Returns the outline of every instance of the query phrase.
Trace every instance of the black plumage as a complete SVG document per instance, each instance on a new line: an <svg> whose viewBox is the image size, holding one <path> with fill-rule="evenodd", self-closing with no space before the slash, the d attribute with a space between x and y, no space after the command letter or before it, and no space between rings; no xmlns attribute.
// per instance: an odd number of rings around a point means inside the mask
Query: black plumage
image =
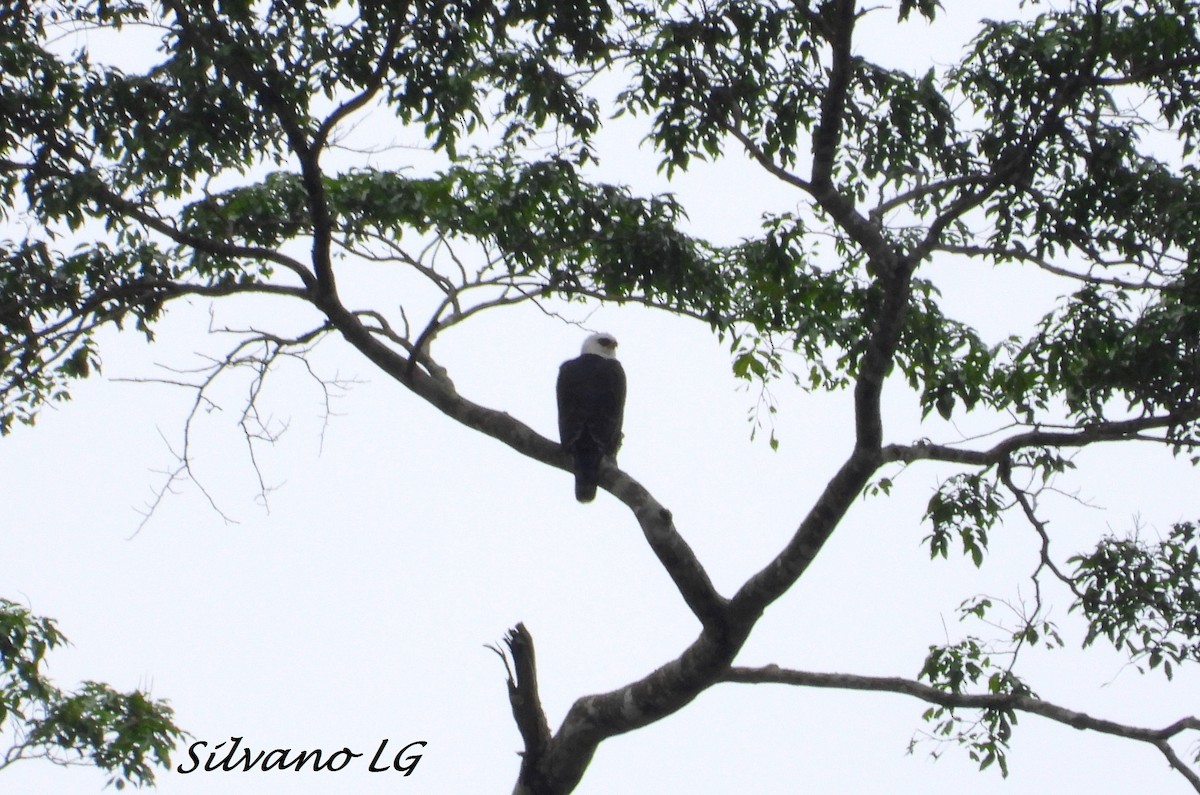
<svg viewBox="0 0 1200 795"><path fill-rule="evenodd" d="M567 361L561 366L556 386L560 440L563 447L572 456L575 479L575 495L580 502L588 502L595 498L601 461L606 457L614 459L621 444L626 385L625 371L615 357L616 340L608 334L597 334L588 338L579 357Z"/></svg>

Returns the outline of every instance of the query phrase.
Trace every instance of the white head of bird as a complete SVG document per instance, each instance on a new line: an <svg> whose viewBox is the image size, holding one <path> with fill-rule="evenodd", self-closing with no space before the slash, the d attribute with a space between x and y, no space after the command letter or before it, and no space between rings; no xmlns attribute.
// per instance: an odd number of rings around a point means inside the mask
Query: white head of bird
<svg viewBox="0 0 1200 795"><path fill-rule="evenodd" d="M616 349L618 344L615 338L611 334L605 333L599 333L589 336L584 342L582 348L582 354L592 354L600 356L604 358L612 359L616 359Z"/></svg>

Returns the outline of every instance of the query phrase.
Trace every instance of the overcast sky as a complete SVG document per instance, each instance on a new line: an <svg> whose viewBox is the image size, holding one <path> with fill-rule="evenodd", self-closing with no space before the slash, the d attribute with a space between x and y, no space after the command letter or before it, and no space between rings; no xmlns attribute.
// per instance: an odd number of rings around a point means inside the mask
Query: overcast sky
<svg viewBox="0 0 1200 795"><path fill-rule="evenodd" d="M574 502L571 475L542 466L454 423L389 380L338 339L326 340L309 358L317 375L356 382L335 392L328 417L321 388L298 363L271 375L259 410L289 427L276 445L254 451L271 494L265 506L237 424L249 381L234 373L217 388L221 409L203 413L192 428L195 472L227 522L195 484L181 483L139 531L140 516L171 463L193 396L180 388L119 380L164 376L155 366L194 367L232 343L209 327L303 323L283 303L238 300L210 309L201 301L171 309L152 346L135 334L103 336L104 376L76 385L74 399L0 441L1 594L55 619L74 645L53 653L49 673L63 687L91 679L169 699L191 741L215 745L236 736L252 749L349 749L362 755L341 772L159 773L161 793L508 792L515 779L521 742L510 715L503 664L487 647L522 620L535 637L544 706L555 729L576 697L622 686L675 657L699 629L625 508L604 492L589 506ZM923 744L905 754L926 704L894 695L724 684L658 724L603 743L578 793L743 792L1103 793L1188 791L1155 749L1022 716L1014 739L1007 782L994 769L980 773L960 749ZM547 309L617 337L630 384L621 465L668 507L720 590L728 595L779 550L850 449L850 394L807 394L778 385L777 452L749 435L757 396L731 378L729 351L701 324L631 308L547 305ZM860 500L800 583L764 616L738 663L915 678L929 646L989 630L958 623L953 608L976 593L1029 601L1037 548L1032 530L1016 521L994 531L988 560L980 571L960 557L929 562L920 517L933 487L952 470L925 464L903 474L892 497ZM434 350L464 396L555 435L553 383L560 362L575 355L587 331L532 307L486 313L446 336ZM1200 513L1193 469L1155 448L1126 446L1080 452L1079 468L1042 502L1062 551L1087 549L1100 535L1142 525L1148 538ZM1185 669L1168 688L1159 673L1143 676L1103 647L1083 654L1065 594L1052 593L1067 649L1029 654L1024 674L1036 693L1057 704L1140 726L1159 727L1198 710L1198 678ZM603 134L599 178L629 184L639 193L674 190L689 210L691 231L725 243L755 233L761 212L792 210L801 198L736 156L667 182L640 141L645 129L626 119ZM947 313L976 323L989 339L1024 328L1053 305L1052 284L1028 273L939 260L924 271L944 286ZM879 34L863 54L915 70L950 61L973 27L973 15L960 12L944 26L909 23L900 36L878 14ZM106 777L92 768L65 770L34 760L0 773L0 792L97 793ZM915 398L896 381L885 389L887 441L954 438L955 428L921 421ZM364 267L342 278L350 304L394 312L403 288ZM367 772L368 762L386 738L388 761L409 742L425 741L412 774ZM182 747L172 764L192 765Z"/></svg>

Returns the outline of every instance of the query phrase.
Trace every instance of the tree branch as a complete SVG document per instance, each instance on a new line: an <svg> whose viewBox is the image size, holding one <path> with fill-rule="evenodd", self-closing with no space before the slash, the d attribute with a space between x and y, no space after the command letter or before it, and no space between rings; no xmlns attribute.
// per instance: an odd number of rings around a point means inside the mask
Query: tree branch
<svg viewBox="0 0 1200 795"><path fill-rule="evenodd" d="M197 235L184 231L151 212L143 205L117 193L107 186L87 163L82 163L86 171L82 173L56 169L47 170L48 175L69 179L79 179L85 176L89 177L89 189L91 196L97 203L119 215L136 221L148 228L163 235L174 243L190 248L194 251L215 256L270 262L285 268L298 276L307 289L315 289L316 283L312 273L300 262L276 250L258 246L240 245ZM24 171L30 169L28 165L0 158L0 171Z"/></svg>
<svg viewBox="0 0 1200 795"><path fill-rule="evenodd" d="M406 358L377 338L377 332L363 325L359 317L338 305L328 312L331 321L349 342L385 372L444 413L464 425L501 441L529 458L569 472L573 464L560 445L542 436L510 415L474 403L459 395L440 368L432 375L412 367L413 362L425 364L424 354L414 350ZM600 485L620 499L635 515L650 546L664 566L689 607L704 626L720 626L725 620L727 601L717 593L708 575L690 547L674 527L671 513L634 479L611 464L604 464L600 474Z"/></svg>
<svg viewBox="0 0 1200 795"><path fill-rule="evenodd" d="M889 199L882 201L868 212L868 218L878 225L882 225L886 215L896 209L918 199L982 181L983 177L975 175L949 178L928 184L919 184L908 190L893 196Z"/></svg>
<svg viewBox="0 0 1200 795"><path fill-rule="evenodd" d="M508 650L508 655L495 647L488 646L504 660L508 675L507 683L512 711L525 748L522 754L522 765L514 795L538 795L546 790L538 775L538 767L551 736L549 727L540 701L532 636L522 622L518 624L505 636L504 643ZM511 657L512 668L507 665Z"/></svg>
<svg viewBox="0 0 1200 795"><path fill-rule="evenodd" d="M1042 567L1047 567L1057 579L1066 585L1077 598L1082 599L1075 580L1062 572L1050 557L1050 537L1045 523L1037 517L1033 504L1027 492L1016 485L1013 480L1010 462L1007 458L998 465L998 475L1000 480L1015 498L1027 520L1041 539L1039 569L1033 574L1035 587L1038 583L1037 574Z"/></svg>
<svg viewBox="0 0 1200 795"><path fill-rule="evenodd" d="M543 761L542 772L557 788L552 792L569 792L580 780L598 745L604 739L648 725L679 710L719 679L745 641L748 630L731 627L732 632L717 632L706 629L683 653L640 680L608 693L583 697L574 703L552 741L552 750Z"/></svg>
<svg viewBox="0 0 1200 795"><path fill-rule="evenodd" d="M1152 416L1127 420L1098 422L1085 426L1080 431L1049 431L1037 429L1013 435L987 450L970 450L924 442L908 445L887 444L882 451L882 464L897 462L909 463L920 460L928 460L982 466L997 465L1020 449L1044 447L1081 447L1100 442L1148 438L1141 435L1145 431L1172 427L1200 419L1200 407L1163 416ZM1167 442L1165 439L1154 438L1154 441Z"/></svg>
<svg viewBox="0 0 1200 795"><path fill-rule="evenodd" d="M847 674L807 672L770 665L761 668L733 667L720 679L726 682L753 684L783 684L796 686L888 692L911 696L942 707L980 709L1009 709L1034 714L1079 730L1088 730L1152 744L1165 755L1173 768L1179 772L1200 792L1200 777L1178 757L1168 743L1169 739L1187 730L1200 731L1200 718L1189 716L1161 729L1141 728L1100 718L1062 707L1025 693L981 694L952 693L916 681L895 677L875 677Z"/></svg>
<svg viewBox="0 0 1200 795"><path fill-rule="evenodd" d="M845 119L847 98L851 87L855 64L853 52L853 36L857 19L856 0L834 0L830 25L822 25L832 50L829 83L821 100L819 118L812 140L812 170L809 193L830 216L862 249L881 274L899 266L893 250L881 233L880 227L861 214L847 195L837 189L832 180Z"/></svg>
<svg viewBox="0 0 1200 795"><path fill-rule="evenodd" d="M374 70L359 93L336 108L320 125L313 137L313 150L317 155L324 148L333 129L343 120L367 104L382 88L390 68L390 62L399 41L404 21L410 6L408 1L389 11L392 22Z"/></svg>
<svg viewBox="0 0 1200 795"><path fill-rule="evenodd" d="M286 423L273 429L259 414L259 401L268 372L284 359L299 361L323 391L327 423L330 409L330 386L344 388L348 382L325 380L314 371L306 356L320 340L332 330L328 324L323 325L289 338L254 329L220 331L244 336L221 357L205 357L209 363L199 368L184 370L168 368L173 375L163 378L115 378L116 382L155 383L186 388L194 392L193 402L184 420L181 443L178 451L163 437L175 463L161 473L166 479L154 491L142 513L142 520L134 532L134 536L145 527L166 495L173 492L176 483L185 479L192 482L226 524L237 524L235 520L221 509L216 498L206 487L202 478L195 472L191 441L195 422L201 415L222 408L208 395L217 380L231 371L245 367L253 373L248 394L238 418L238 426L246 446L249 461L258 483L258 499L266 507L268 494L272 489L267 484L256 453L256 443L275 443L287 428Z"/></svg>
<svg viewBox="0 0 1200 795"><path fill-rule="evenodd" d="M939 244L933 250L971 257L982 257L995 258L1000 260L1009 259L1030 263L1049 273L1090 284L1103 285L1132 290L1152 290L1164 292L1178 291L1178 287L1170 283L1155 283L1148 279L1138 282L1114 277L1096 276L1089 273L1080 273L1054 264L1044 258L1022 249L1008 247L1004 248L943 244ZM1146 266L1135 263L1094 262L1096 265L1114 267L1125 265L1146 268ZM1165 275L1161 269L1156 271L1160 276ZM1093 255L1093 261L1099 255Z"/></svg>
<svg viewBox="0 0 1200 795"><path fill-rule="evenodd" d="M813 135L813 151L812 184L820 186L830 186L844 120L845 106L851 82L853 67L852 41L856 20L856 0L837 0L833 5L833 18L828 37L832 52L828 86L821 102L819 120Z"/></svg>
<svg viewBox="0 0 1200 795"><path fill-rule="evenodd" d="M784 550L766 567L748 580L733 598L731 608L741 621L755 617L793 585L807 568L873 474L884 461L881 452L882 435L881 392L903 328L910 295L911 264L901 260L905 267L892 271L882 271L879 277L885 291L882 305L860 364L854 392L856 440L853 452L828 484Z"/></svg>
<svg viewBox="0 0 1200 795"><path fill-rule="evenodd" d="M313 241L311 254L316 283L314 288L316 302L336 301L336 288L331 253L334 225L324 188L324 176L319 165L321 148L306 128L306 123L299 112L281 94L275 83L282 80L282 75L270 66L270 55L265 53L261 72L252 67L253 59L245 58L245 45L230 34L222 16L209 4L202 11L209 29L201 32L194 25L187 6L175 0L163 0L175 16L181 29L181 35L194 47L206 53L222 71L257 97L263 109L277 120L292 153L299 163L301 179L306 194Z"/></svg>
<svg viewBox="0 0 1200 795"><path fill-rule="evenodd" d="M994 162L987 164L988 174L978 190L964 194L931 222L922 241L913 249L913 256L921 260L942 243L942 235L951 224L979 206L1003 187L1017 184L1029 176L1035 168L1035 157L1047 140L1059 134L1063 113L1094 81L1080 76L1092 75L1097 59L1097 42L1094 41L1087 58L1083 60L1073 74L1059 76L1057 84L1051 83L1052 93L1044 112L1035 125L1031 124L1029 134L1006 148Z"/></svg>
<svg viewBox="0 0 1200 795"><path fill-rule="evenodd" d="M813 188L812 183L787 170L773 160L742 130L733 123L728 123L725 128L733 137L741 143L745 151L766 171L782 181L807 192L812 192Z"/></svg>
<svg viewBox="0 0 1200 795"><path fill-rule="evenodd" d="M632 511L643 531L645 538L678 589L689 607L706 629L721 631L728 617L728 601L717 592L707 573L689 545L679 534L674 526L671 512L657 502L648 491L627 474L606 463L601 470L601 484L612 493Z"/></svg>

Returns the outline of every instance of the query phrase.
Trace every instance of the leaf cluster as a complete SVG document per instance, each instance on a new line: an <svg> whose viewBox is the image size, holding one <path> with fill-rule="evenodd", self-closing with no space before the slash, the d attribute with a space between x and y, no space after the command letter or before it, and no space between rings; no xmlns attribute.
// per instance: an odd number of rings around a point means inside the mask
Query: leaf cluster
<svg viewBox="0 0 1200 795"><path fill-rule="evenodd" d="M1186 273L1149 305L1138 311L1125 291L1089 285L1074 294L1063 306L1043 319L1036 335L1017 352L1006 374L1006 387L1018 410L1030 418L1037 409L1045 407L1051 396L1061 396L1071 415L1086 420L1103 419L1115 402L1125 403L1123 408L1146 415L1161 411L1182 413L1200 404L1200 302L1193 286L1194 276Z"/></svg>
<svg viewBox="0 0 1200 795"><path fill-rule="evenodd" d="M620 99L626 108L653 116L651 138L664 155L663 166L670 170L686 168L693 157L708 159L721 155L732 132L742 137L764 158L787 170L798 164L821 114L821 104L831 88L826 53L837 35L835 3L757 3L731 0L701 4L665 4L660 15L646 11L631 27L634 43L628 46L634 71L633 85ZM947 149L948 106L925 81L855 58L850 79L857 90L848 97L839 122L847 144L836 166L852 185L862 178L893 180L929 166L930 160L959 157ZM934 3L920 3L922 13L932 16ZM904 3L900 18L906 18L914 3ZM851 188L861 197L863 188Z"/></svg>
<svg viewBox="0 0 1200 795"><path fill-rule="evenodd" d="M1173 675L1173 664L1200 661L1200 551L1195 523L1185 522L1174 525L1166 539L1150 545L1137 538L1106 538L1090 553L1073 557L1074 575L1079 596L1073 608L1082 612L1090 625L1083 645L1091 645L1098 637L1105 637L1119 650L1125 650L1134 659L1145 659L1152 670L1161 666L1168 679Z"/></svg>
<svg viewBox="0 0 1200 795"><path fill-rule="evenodd" d="M1197 227L1186 207L1197 186L1193 169L1174 170L1139 151L1144 128L1155 116L1153 109L1132 107L1141 97L1151 101L1186 150L1194 146L1195 133L1194 100L1200 52L1194 7L1169 1L1132 3L1111 11L1081 4L1067 10L1046 12L1026 22L986 22L966 61L950 75L951 85L964 94L984 123L974 133L973 153L1004 186L987 200L986 209L996 223L992 243L1020 246L1041 256L1072 250L1089 257L1108 250L1132 262L1150 262L1170 247L1194 251Z"/></svg>
<svg viewBox="0 0 1200 795"><path fill-rule="evenodd" d="M155 783L155 767L168 766L171 749L184 733L173 723L173 712L165 701L153 699L140 691L122 693L103 683L86 682L74 693L63 692L45 677L43 667L47 653L67 642L52 620L32 615L28 610L8 600L0 599L0 727L15 732L17 743L0 756L0 770L22 758L43 756L63 765L84 761L112 774L109 783L121 789L128 783L138 785Z"/></svg>
<svg viewBox="0 0 1200 795"><path fill-rule="evenodd" d="M670 194L641 198L618 186L586 182L576 164L562 158L525 162L503 153L452 166L433 177L415 178L396 172L362 169L326 177L323 192L340 239L349 244L368 239L400 240L412 232L475 240L500 255L497 259L512 274L539 273L545 285L567 294L579 289L614 297L636 296L679 307L708 307L716 311L728 301L723 281L699 244L676 229L682 210ZM277 171L258 184L213 195L184 209L182 216L186 233L204 237L219 236L251 246L274 247L312 230L306 191L300 174ZM243 266L234 259L216 261L207 257L198 268L236 271Z"/></svg>
<svg viewBox="0 0 1200 795"><path fill-rule="evenodd" d="M621 107L651 117L651 135L667 169L687 168L692 158L717 158L734 142L777 177L807 193L809 212L768 219L761 237L718 253L745 286L730 306L731 321L749 323L754 331L735 346L735 371L765 381L783 372L776 355L784 339L805 358L806 384L840 386L852 379L879 300L871 264L844 216L810 183L805 168L821 161L820 140L836 128L831 176L841 199L856 205L881 197L870 224L899 255L945 249L1004 262L1044 265L1055 257L1078 256L1087 264L1078 277L1083 284L1025 340L1014 337L990 346L967 324L945 315L934 286L917 279L896 362L920 396L923 411L947 418L980 405L1021 413L1030 423L1064 397L1075 416L1096 419L1102 406L1118 396L1142 412L1179 411L1193 405L1194 361L1191 315L1195 303L1182 288L1197 252L1197 172L1147 153L1146 133L1160 118L1185 153L1193 146L1200 57L1194 7L1172 2L1130 3L1109 10L1082 3L1021 21L988 21L957 65L910 75L852 55L837 80L828 67L847 30L836 18L836 3L748 3L733 0L712 4L673 3L635 18L626 47L634 75ZM1091 312L1096 294L1110 302L1137 299L1142 317L1134 323L1119 311L1092 317L1094 333L1114 343L1097 349L1094 336L1073 334L1073 318ZM840 265L813 267L819 234L832 235ZM937 4L904 3L901 19L915 10L932 20ZM1125 278L1132 282L1128 296L1096 285ZM1081 384L1058 376L1065 370L1087 370ZM836 124L824 118L832 96L838 96ZM1193 435L1183 426L1172 431L1181 442Z"/></svg>
<svg viewBox="0 0 1200 795"><path fill-rule="evenodd" d="M929 546L931 558L948 557L950 542L957 534L964 554L969 555L976 568L981 566L988 546L988 532L998 520L1005 506L996 483L983 472L966 472L957 474L946 480L930 498L923 518L932 523L932 532L922 540Z"/></svg>
<svg viewBox="0 0 1200 795"><path fill-rule="evenodd" d="M402 122L421 125L434 148L455 154L458 140L497 114L483 104L495 90L503 97L498 116L518 119L525 128L562 123L574 135L589 136L598 126L594 103L581 94L573 78L560 72L565 54L583 63L598 56L611 11L605 3L456 2L346 3L322 0L274 6L264 15L236 4L127 3L116 13L109 2L56 2L20 5L5 17L0 62L0 108L11 111L0 134L0 154L24 149L35 164L24 180L29 205L42 219L80 218L71 211L89 197L75 182L95 178L97 168L117 194L132 188L142 202L179 197L216 173L244 171L263 162L281 162L292 152L316 142L322 103L380 91L378 100ZM139 73L93 62L86 49L61 54L49 46L52 30L67 24L98 28L139 22L164 28L160 62Z"/></svg>
<svg viewBox="0 0 1200 795"><path fill-rule="evenodd" d="M165 301L176 292L170 279L176 274L165 253L157 245L127 238L127 246L113 248L102 242L81 247L64 256L42 241L0 242L0 436L10 431L14 422L32 423L39 406L46 402L68 399L67 382L98 370L100 362L91 332L107 322L119 326L131 318L138 329L149 334L149 325L159 314Z"/></svg>
<svg viewBox="0 0 1200 795"><path fill-rule="evenodd" d="M76 226L95 213L121 228L131 208L113 200L131 193L132 209L184 194L209 176L282 159L323 139L320 105L381 90L376 99L403 122L422 125L433 147L456 153L456 142L477 125L506 118L521 139L543 124L558 123L585 142L598 128L598 113L574 72L620 57L629 65L633 83L618 105L652 117L651 137L668 168L685 167L692 156L717 157L735 136L757 160L779 169L800 168L818 136L825 100L835 88L826 65L840 35L833 4L731 3L626 8L619 19L610 4L512 3L297 4L262 15L196 6L128 4L118 15L103 3L57 3L7 19L16 45L4 50L3 104L19 109L4 131L3 150L27 152L24 168L4 171L9 198L20 184L36 218ZM957 67L913 76L854 56L846 70L833 174L842 196L857 203L876 193L893 197L872 221L895 251L984 239L981 251L1003 261L1074 251L1094 260L1106 252L1157 269L1169 253L1195 249L1195 177L1140 154L1138 130L1144 120L1117 103L1125 84L1153 92L1186 141L1192 65L1185 13L1152 4L1155 11L1090 16L1084 9L1042 15L1029 22L990 22ZM683 211L669 196L638 201L620 187L587 184L565 159L524 164L488 155L421 180L367 169L322 177L324 195L342 233L398 236L406 228L473 237L495 247L513 274L538 269L554 287L647 302L704 318L723 331L747 323L752 334L734 339L735 367L741 376L765 380L783 372L773 356L782 341L804 357L808 387L840 387L853 378L882 295L869 261L825 206L765 220L762 236L728 247L707 246L676 231ZM1151 303L1140 326L1080 290L1027 341L988 346L970 326L944 315L935 286L918 278L895 360L929 412L945 418L981 404L1033 414L1061 395L1091 412L1118 393L1149 411L1194 402L1178 364L1193 366L1192 299ZM269 247L312 232L312 188L297 171L280 171L263 181L189 202L179 227L194 237ZM153 21L166 27L162 59L151 70L130 74L46 47L47 27L66 19L96 25ZM200 249L185 260L195 275L226 284L270 275L236 253ZM1162 26L1185 53L1170 62L1143 45ZM1105 361L1097 340L1125 340L1124 368ZM818 264L818 235L832 234L839 265ZM979 205L993 228L978 233L961 213ZM905 3L899 12L933 17L936 4ZM973 117L951 101L954 91L966 98Z"/></svg>
<svg viewBox="0 0 1200 795"><path fill-rule="evenodd" d="M954 706L937 706L927 709L922 716L923 720L934 725L932 738L942 742L953 742L966 748L971 759L977 762L982 771L995 763L1003 776L1008 775L1007 754L1013 728L1017 722L1017 710L1007 707L988 707L978 711L978 716L972 720L965 719ZM1012 671L997 667L991 660L984 646L975 638L968 638L956 644L947 646L931 646L918 678L926 680L935 688L956 694L964 692L964 687L985 681L987 693L994 695L1035 695ZM916 743L915 739L909 748L911 753Z"/></svg>

